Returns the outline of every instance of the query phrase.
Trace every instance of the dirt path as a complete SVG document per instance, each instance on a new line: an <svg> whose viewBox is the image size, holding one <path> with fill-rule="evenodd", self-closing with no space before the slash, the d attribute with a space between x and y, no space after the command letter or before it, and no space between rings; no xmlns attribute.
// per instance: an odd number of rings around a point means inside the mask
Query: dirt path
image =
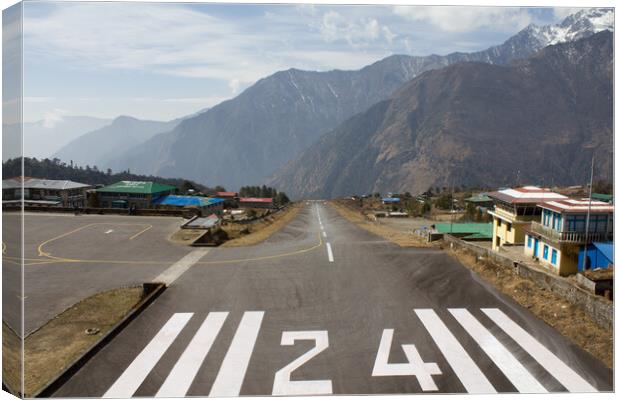
<svg viewBox="0 0 620 400"><path fill-rule="evenodd" d="M259 243L265 240L284 226L296 216L301 208L301 203L296 203L289 206L284 210L251 224L244 225L236 224L229 224L222 227L233 239L224 243L221 247L234 247L254 245ZM249 233L242 233L246 228Z"/></svg>

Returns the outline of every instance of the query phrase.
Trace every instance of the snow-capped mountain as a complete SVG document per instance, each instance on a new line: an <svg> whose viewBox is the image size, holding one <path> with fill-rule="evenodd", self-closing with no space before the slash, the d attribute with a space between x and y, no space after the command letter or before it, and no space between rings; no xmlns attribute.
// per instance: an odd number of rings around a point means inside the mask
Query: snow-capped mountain
<svg viewBox="0 0 620 400"><path fill-rule="evenodd" d="M586 37L603 30L614 31L614 14L613 9L587 9L568 16L559 24L539 27L534 25L528 26L530 34L538 40L542 47L559 43L577 40Z"/></svg>
<svg viewBox="0 0 620 400"><path fill-rule="evenodd" d="M273 174L318 140L323 135L353 116L390 97L402 85L426 72L462 62L480 62L497 65L509 65L516 60L528 58L550 44L587 37L605 29L613 29L613 9L588 9L575 14L556 25L539 27L529 26L499 45L478 52L423 56L393 55L356 71L330 71L322 72L294 70L281 71L260 80L233 99L222 103L199 115L184 121L171 131L153 137L139 146L130 148L113 161L112 168L118 170L130 168L134 172L164 176L182 176L211 185L221 184L230 189L264 182Z"/></svg>

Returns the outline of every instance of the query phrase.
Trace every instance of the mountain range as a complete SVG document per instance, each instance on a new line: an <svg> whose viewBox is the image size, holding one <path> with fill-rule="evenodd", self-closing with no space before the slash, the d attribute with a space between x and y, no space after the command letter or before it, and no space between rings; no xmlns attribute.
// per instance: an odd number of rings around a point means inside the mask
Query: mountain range
<svg viewBox="0 0 620 400"><path fill-rule="evenodd" d="M582 39L546 47L527 59L516 60L508 65L494 65L477 62L458 63L445 68L426 72L403 86L390 98L351 118L323 137L295 160L282 168L268 184L278 188L286 187L289 194L295 197L328 197L376 192L399 191L423 192L432 186L470 185L494 187L513 184L517 181L545 184L569 184L586 182L589 178L591 157L594 153L597 178L612 179L613 169L613 34L607 30Z"/></svg>
<svg viewBox="0 0 620 400"><path fill-rule="evenodd" d="M23 123L23 127L24 147L23 151L25 156L39 158L37 159L49 158L52 154L60 149L65 145L78 138L85 133L102 127L110 123L109 119L98 118L83 116L50 115L48 118L34 122L27 122ZM8 159L17 157L21 155L21 139L20 124L3 124L3 162Z"/></svg>
<svg viewBox="0 0 620 400"><path fill-rule="evenodd" d="M164 176L183 176L207 184L221 184L232 189L245 185L262 182L314 143L323 135L351 117L388 98L404 84L424 72L445 67L460 62L477 61L500 65L529 56L547 45L589 36L598 31L613 26L613 10L592 8L568 17L559 25L540 27L530 25L501 45L473 53L455 53L445 56L432 55L423 57L394 55L356 71L339 71L317 72L292 69L278 72L257 82L235 98L224 102L195 117L186 119L171 131L158 134L121 154L109 163L114 170L129 168L133 171Z"/></svg>

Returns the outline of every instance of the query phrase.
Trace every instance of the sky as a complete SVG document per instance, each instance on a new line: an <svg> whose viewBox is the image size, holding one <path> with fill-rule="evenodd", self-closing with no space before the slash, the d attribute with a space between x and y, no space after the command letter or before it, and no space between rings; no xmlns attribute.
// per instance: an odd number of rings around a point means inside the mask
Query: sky
<svg viewBox="0 0 620 400"><path fill-rule="evenodd" d="M266 5L234 4L25 2L23 10L24 94L24 121L59 120L64 115L83 115L107 118L128 115L144 119L167 120L190 114L235 96L258 80L280 70L295 68L307 70L358 69L393 54L425 55L477 51L502 42L531 23L542 25L556 23L577 10L568 8L548 8L381 6Z"/></svg>

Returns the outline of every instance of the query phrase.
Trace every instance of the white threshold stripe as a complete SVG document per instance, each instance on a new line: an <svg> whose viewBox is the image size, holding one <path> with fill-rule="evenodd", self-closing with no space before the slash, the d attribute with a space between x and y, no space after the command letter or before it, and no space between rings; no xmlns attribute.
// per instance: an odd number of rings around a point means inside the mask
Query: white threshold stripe
<svg viewBox="0 0 620 400"><path fill-rule="evenodd" d="M546 393L547 391L511 353L500 343L498 339L481 324L470 312L465 309L449 309L449 311L460 324L477 343L510 381L520 393Z"/></svg>
<svg viewBox="0 0 620 400"><path fill-rule="evenodd" d="M163 272L152 281L156 282L160 282L166 284L166 286L169 286L177 279L197 262L205 255L209 252L209 249L196 249L191 252L175 263Z"/></svg>
<svg viewBox="0 0 620 400"><path fill-rule="evenodd" d="M127 398L132 397L141 384L181 331L193 315L193 313L175 313L166 323L156 335L133 361L103 396L105 398Z"/></svg>
<svg viewBox="0 0 620 400"><path fill-rule="evenodd" d="M334 259L332 249L330 243L326 243L326 245L328 257L329 262L334 262Z"/></svg>
<svg viewBox="0 0 620 400"><path fill-rule="evenodd" d="M468 393L498 393L465 350L437 315L432 309L414 309L415 312L436 344L454 372L465 388Z"/></svg>
<svg viewBox="0 0 620 400"><path fill-rule="evenodd" d="M209 394L209 397L235 397L239 395L259 331L264 314L261 310L252 312L245 312L224 359Z"/></svg>
<svg viewBox="0 0 620 400"><path fill-rule="evenodd" d="M483 308L482 311L509 336L514 340L570 392L597 392L597 390L563 362L559 358L513 321L500 310L492 308Z"/></svg>
<svg viewBox="0 0 620 400"><path fill-rule="evenodd" d="M229 312L211 312L208 315L160 388L155 397L184 397L189 389L199 370L203 362L211 348L225 321Z"/></svg>

